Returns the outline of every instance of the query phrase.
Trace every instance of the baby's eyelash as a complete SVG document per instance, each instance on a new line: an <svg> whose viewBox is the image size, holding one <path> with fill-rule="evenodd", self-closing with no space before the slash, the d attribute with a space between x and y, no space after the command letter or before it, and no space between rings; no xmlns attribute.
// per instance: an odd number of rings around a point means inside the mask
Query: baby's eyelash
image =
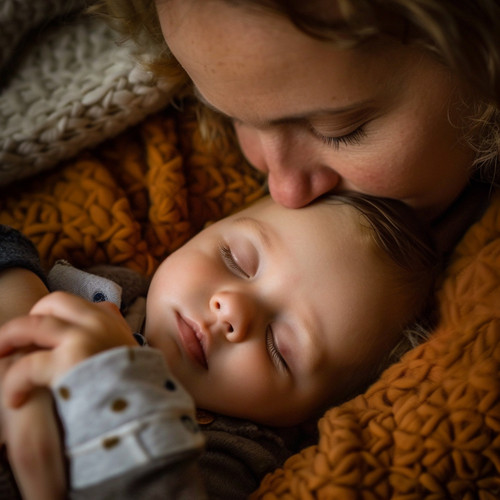
<svg viewBox="0 0 500 500"><path fill-rule="evenodd" d="M338 137L330 136L326 136L320 133L314 128L310 127L311 132L318 138L327 145L337 149L342 145L356 145L360 143L362 139L367 135L362 126L347 134Z"/></svg>
<svg viewBox="0 0 500 500"><path fill-rule="evenodd" d="M278 368L286 371L290 371L287 364L275 343L274 336L271 326L268 326L266 330L266 346L270 355L272 360Z"/></svg>
<svg viewBox="0 0 500 500"><path fill-rule="evenodd" d="M251 278L237 263L234 257L230 248L225 243L219 243L219 251L223 260L227 267L235 272L239 275L245 278Z"/></svg>

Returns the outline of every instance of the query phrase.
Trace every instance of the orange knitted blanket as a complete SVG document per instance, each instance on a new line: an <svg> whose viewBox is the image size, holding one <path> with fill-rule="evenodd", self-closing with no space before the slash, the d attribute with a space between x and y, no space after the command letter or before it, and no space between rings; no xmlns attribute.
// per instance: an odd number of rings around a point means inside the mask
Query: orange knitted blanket
<svg viewBox="0 0 500 500"><path fill-rule="evenodd" d="M290 458L281 469L266 477L253 498L274 499L384 499L412 500L425 499L498 500L500 496L500 193L496 192L483 218L470 228L456 249L438 292L441 315L440 324L429 341L406 354L400 362L389 368L367 392L346 403L327 412L319 423L320 438L317 444Z"/></svg>
<svg viewBox="0 0 500 500"><path fill-rule="evenodd" d="M319 423L320 435L318 443L291 457L282 468L265 478L254 498L353 499L500 499L500 196L495 195L484 217L469 230L456 250L439 291L442 319L431 340L406 355L401 361L384 372L381 378L364 394L327 412ZM151 276L159 262L207 223L228 214L262 195L263 178L246 164L238 152L222 139L211 149L200 139L193 113L169 108L93 151L85 153L48 174L3 189L0 199L0 223L12 225L27 234L36 244L46 267L61 257L82 268L99 262L123 265Z"/></svg>
<svg viewBox="0 0 500 500"><path fill-rule="evenodd" d="M200 137L194 111L188 107L180 111L170 108L148 118L142 123L96 149L79 155L76 160L65 163L50 173L44 173L25 181L1 188L0 203L0 223L15 227L31 238L39 250L43 265L50 267L58 259L64 258L79 268L101 263L120 265L151 275L161 261L209 222L225 216L262 195L264 178L246 163L240 153L222 137L211 147Z"/></svg>

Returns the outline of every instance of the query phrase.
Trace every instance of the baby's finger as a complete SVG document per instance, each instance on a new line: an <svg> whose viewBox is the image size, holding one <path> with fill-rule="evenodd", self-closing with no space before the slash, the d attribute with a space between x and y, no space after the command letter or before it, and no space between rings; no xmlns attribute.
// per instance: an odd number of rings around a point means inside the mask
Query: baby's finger
<svg viewBox="0 0 500 500"><path fill-rule="evenodd" d="M39 300L31 309L30 314L38 314L52 316L65 320L71 323L81 323L82 326L86 324L88 319L92 318L96 310L96 304L87 300L67 292L54 292Z"/></svg>
<svg viewBox="0 0 500 500"><path fill-rule="evenodd" d="M12 365L15 362L22 357L25 353L23 352L17 352L10 355L0 358L0 381L4 379L3 378L5 374Z"/></svg>
<svg viewBox="0 0 500 500"><path fill-rule="evenodd" d="M2 393L3 405L10 408L18 408L22 406L29 397L30 393L37 387L50 387L53 376L53 366L54 362L53 358L52 351L36 351L23 357L14 363L8 370L3 380L2 387Z"/></svg>
<svg viewBox="0 0 500 500"><path fill-rule="evenodd" d="M60 342L62 326L66 326L61 320L47 316L28 315L11 320L0 328L0 357L6 356L17 350L21 349L34 347L39 348L51 348L57 346Z"/></svg>
<svg viewBox="0 0 500 500"><path fill-rule="evenodd" d="M60 291L49 294L36 303L31 310L30 314L50 315L78 326L92 330L100 327L101 323L102 313L109 314L111 308L115 313L117 310L116 306L108 302L98 303L93 303L75 295Z"/></svg>
<svg viewBox="0 0 500 500"><path fill-rule="evenodd" d="M101 302L95 303L95 307L96 307L102 310L107 311L113 314L117 315L121 317L122 315L119 308L112 302L107 301L103 301Z"/></svg>

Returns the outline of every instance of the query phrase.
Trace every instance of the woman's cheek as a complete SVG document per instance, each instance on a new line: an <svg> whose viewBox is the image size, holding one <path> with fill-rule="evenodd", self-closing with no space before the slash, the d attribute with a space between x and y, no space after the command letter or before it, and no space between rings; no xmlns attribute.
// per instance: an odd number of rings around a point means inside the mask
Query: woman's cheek
<svg viewBox="0 0 500 500"><path fill-rule="evenodd" d="M261 171L267 173L268 171L261 145L257 132L241 124L236 124L235 122L234 126L240 147L245 157L252 166Z"/></svg>

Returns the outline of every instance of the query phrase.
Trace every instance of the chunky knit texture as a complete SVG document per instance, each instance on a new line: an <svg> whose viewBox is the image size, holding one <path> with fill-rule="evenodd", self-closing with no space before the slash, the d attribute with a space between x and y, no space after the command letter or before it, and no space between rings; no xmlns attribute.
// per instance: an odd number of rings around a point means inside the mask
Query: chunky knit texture
<svg viewBox="0 0 500 500"><path fill-rule="evenodd" d="M399 362L384 372L380 379L364 394L326 413L319 423L320 438L317 444L290 458L281 469L265 478L254 499L389 499L408 500L431 499L492 500L500 498L500 197L498 192L483 218L470 229L456 249L438 293L442 318L438 327L429 341L409 353Z"/></svg>
<svg viewBox="0 0 500 500"><path fill-rule="evenodd" d="M92 152L84 152L76 159L61 165L53 171L4 188L0 198L0 222L18 228L33 241L40 252L42 263L45 267L52 266L56 259L66 259L79 268L102 263L122 265L150 276L164 257L177 248L209 222L225 216L262 195L264 191L264 177L248 165L237 149L223 138L210 148L201 138L196 124L194 111L188 107L181 111L171 108L151 116L139 125L111 140Z"/></svg>
<svg viewBox="0 0 500 500"><path fill-rule="evenodd" d="M500 195L496 194L483 218L471 227L455 251L438 292L442 319L431 340L407 354L400 362L390 367L366 393L326 413L319 423L320 437L317 444L293 456L284 467L265 479L254 499L381 499L498 499L500 493ZM15 226L33 239L46 266L63 257L81 267L100 262L119 264L150 275L162 259L208 222L222 217L262 195L261 177L244 162L236 149L223 140L212 150L201 140L191 111L167 109L113 140L42 177L11 187L0 196L0 222Z"/></svg>
<svg viewBox="0 0 500 500"><path fill-rule="evenodd" d="M13 57L18 46L30 33L42 23L46 23L60 17L63 18L72 13L81 10L86 4L85 0L46 0L42 1L32 0L2 0L0 7L0 68L10 61Z"/></svg>
<svg viewBox="0 0 500 500"><path fill-rule="evenodd" d="M53 172L0 189L0 222L18 228L33 240L46 267L61 257L82 268L98 263L118 264L151 275L161 260L209 222L220 218L262 195L262 177L249 167L234 146L222 139L212 148L202 141L191 110L166 109L143 120L146 115L166 105L172 92L169 82L158 82L132 62L130 47L116 44L110 30L98 20L79 16L47 28L47 22L82 8L83 0L4 0L0 6L0 70L17 65L12 77L1 74L4 88L0 97L0 185L58 165ZM320 422L318 443L293 456L282 468L266 478L254 498L271 499L388 499L409 500L432 499L491 500L500 498L500 197L496 194L483 218L472 226L456 249L438 292L442 319L431 340L411 352L384 373L366 393L326 413ZM142 120L141 124L66 163L59 163ZM25 43L22 57L14 62L12 55L22 39Z"/></svg>
<svg viewBox="0 0 500 500"><path fill-rule="evenodd" d="M80 12L88 2L81 0L4 0L0 6L0 185L24 178L51 167L61 161L72 157L85 148L93 146L139 122L146 116L163 108L171 99L175 84L166 78L157 79L140 65L131 45L117 42L116 34L101 19Z"/></svg>

